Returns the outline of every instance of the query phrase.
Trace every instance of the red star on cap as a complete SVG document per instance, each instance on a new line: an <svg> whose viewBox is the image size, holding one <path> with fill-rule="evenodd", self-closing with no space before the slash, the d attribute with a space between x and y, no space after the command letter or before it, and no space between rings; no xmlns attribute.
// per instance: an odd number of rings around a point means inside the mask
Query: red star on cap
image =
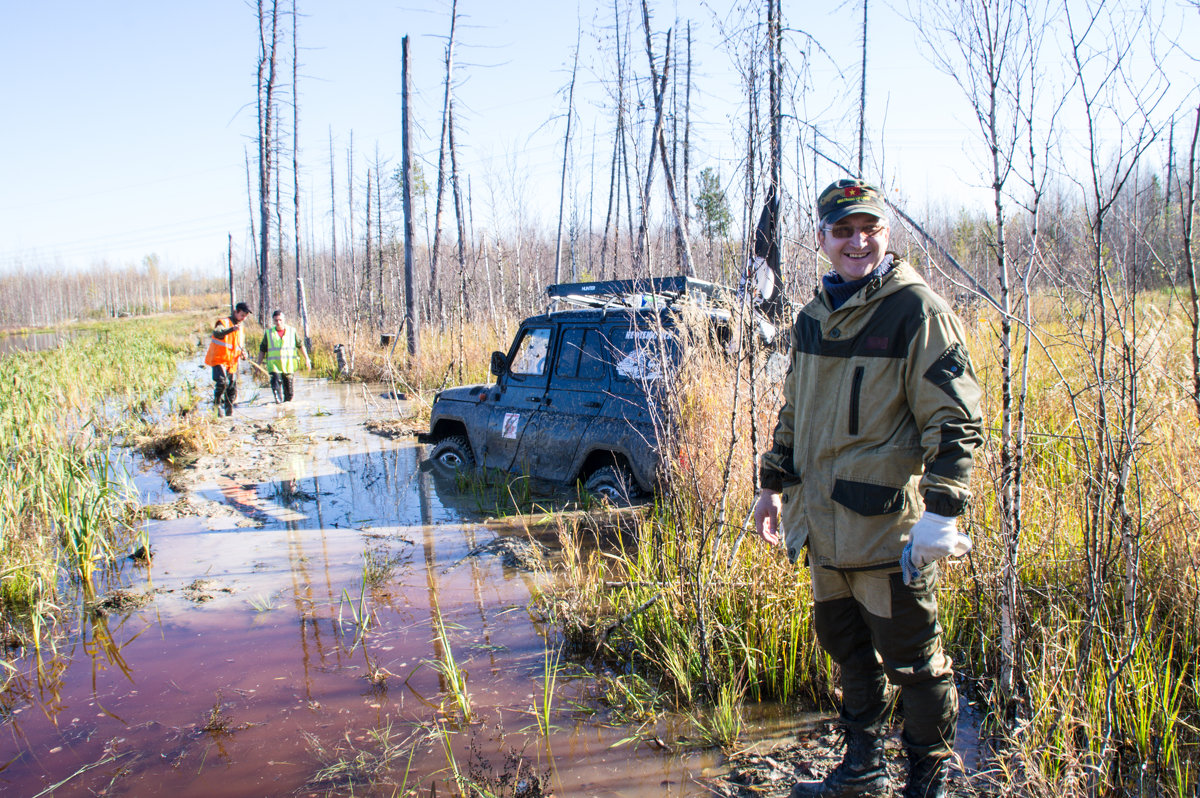
<svg viewBox="0 0 1200 798"><path fill-rule="evenodd" d="M854 186L844 188L844 197L848 198L852 198L860 196L863 192L861 188L862 187Z"/></svg>

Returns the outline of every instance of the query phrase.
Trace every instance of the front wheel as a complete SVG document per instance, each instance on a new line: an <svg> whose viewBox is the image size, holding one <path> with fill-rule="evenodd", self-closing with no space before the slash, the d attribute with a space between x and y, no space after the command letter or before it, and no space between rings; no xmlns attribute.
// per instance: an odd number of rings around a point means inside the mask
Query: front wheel
<svg viewBox="0 0 1200 798"><path fill-rule="evenodd" d="M446 472L451 473L462 471L469 471L475 467L475 459L468 440L465 436L456 435L444 438L437 442L432 449L431 457L434 465Z"/></svg>
<svg viewBox="0 0 1200 798"><path fill-rule="evenodd" d="M621 463L602 467L593 472L584 483L584 490L591 494L616 506L627 506L640 496L640 490L629 468Z"/></svg>

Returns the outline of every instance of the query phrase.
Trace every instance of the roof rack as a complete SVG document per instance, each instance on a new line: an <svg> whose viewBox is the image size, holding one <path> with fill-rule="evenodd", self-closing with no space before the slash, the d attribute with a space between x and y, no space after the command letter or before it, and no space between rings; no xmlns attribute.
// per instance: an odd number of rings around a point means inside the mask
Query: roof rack
<svg viewBox="0 0 1200 798"><path fill-rule="evenodd" d="M722 304L728 301L728 289L717 284L681 275L668 277L552 284L546 288L549 300L587 307L626 307L639 308L669 306L681 301L702 305Z"/></svg>

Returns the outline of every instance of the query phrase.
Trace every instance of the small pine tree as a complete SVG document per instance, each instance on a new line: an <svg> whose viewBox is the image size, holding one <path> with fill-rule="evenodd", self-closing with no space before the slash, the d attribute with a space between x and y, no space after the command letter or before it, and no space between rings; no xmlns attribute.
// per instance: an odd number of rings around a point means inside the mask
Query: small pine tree
<svg viewBox="0 0 1200 798"><path fill-rule="evenodd" d="M698 218L701 223L703 232L710 246L714 238L723 238L728 234L732 218L726 197L721 185L720 174L710 167L706 167L698 174L698 191L694 199Z"/></svg>

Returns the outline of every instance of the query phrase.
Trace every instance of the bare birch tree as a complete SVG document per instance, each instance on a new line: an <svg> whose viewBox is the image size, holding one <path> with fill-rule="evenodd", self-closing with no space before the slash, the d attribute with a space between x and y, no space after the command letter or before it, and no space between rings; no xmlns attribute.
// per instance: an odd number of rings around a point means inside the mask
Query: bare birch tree
<svg viewBox="0 0 1200 798"><path fill-rule="evenodd" d="M1145 155L1161 131L1153 116L1168 84L1152 65L1149 74L1143 73L1139 47L1153 46L1157 32L1147 9L1100 3L1077 6L1063 4L1074 96L1086 134L1087 169L1079 187L1085 214L1082 247L1087 263L1072 299L1081 317L1079 344L1088 364L1089 403L1076 418L1080 430L1079 457L1088 470L1083 538L1086 574L1084 623L1081 638L1081 663L1098 655L1107 687L1101 728L1088 738L1094 791L1099 791L1115 755L1115 700L1124 686L1121 678L1143 626L1136 609L1144 513L1134 488L1138 481L1139 453L1153 418L1139 402L1144 364L1138 354L1151 330L1141 329L1139 288L1133 268L1112 236L1121 201L1135 184ZM1081 690L1091 675L1081 671L1078 686Z"/></svg>
<svg viewBox="0 0 1200 798"><path fill-rule="evenodd" d="M1014 408L1014 385L1024 385L1023 375L1014 379L1014 303L1023 304L1019 295L1014 298L1014 276L1007 245L1007 185L1014 169L1018 144L1022 138L1022 92L1026 91L1031 31L1026 28L1021 4L1012 0L964 0L956 5L923 6L924 15L915 22L929 46L925 48L936 65L955 80L971 107L979 134L989 154L987 178L991 192L992 225L986 232L986 246L992 260L999 285L998 302L1000 332L1001 418L998 486L1000 535L1004 549L1000 600L999 685L1003 701L1010 702L1015 694L1016 664L1019 649L1018 602L1018 559L1022 517L1019 499L1025 443L1023 421L1024 393L1019 391Z"/></svg>

